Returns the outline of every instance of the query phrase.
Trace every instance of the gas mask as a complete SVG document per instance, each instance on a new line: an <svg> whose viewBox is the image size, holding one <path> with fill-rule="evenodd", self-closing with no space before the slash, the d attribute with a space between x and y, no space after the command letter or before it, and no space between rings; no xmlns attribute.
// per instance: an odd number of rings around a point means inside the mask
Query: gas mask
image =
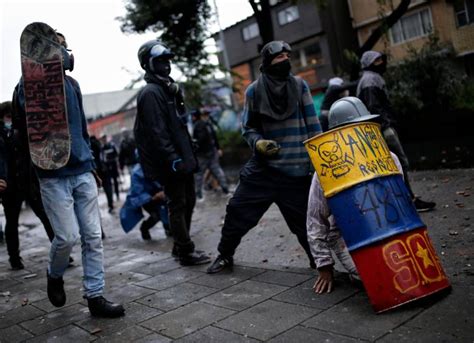
<svg viewBox="0 0 474 343"><path fill-rule="evenodd" d="M71 51L67 49L63 46L61 46L62 57L63 61L63 69L66 70L73 71L74 65L74 58L73 54L70 54L69 51Z"/></svg>

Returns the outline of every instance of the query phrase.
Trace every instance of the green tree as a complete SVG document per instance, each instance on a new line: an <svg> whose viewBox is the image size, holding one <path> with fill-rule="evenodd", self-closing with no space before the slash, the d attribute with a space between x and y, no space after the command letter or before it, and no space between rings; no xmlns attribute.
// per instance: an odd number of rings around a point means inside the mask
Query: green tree
<svg viewBox="0 0 474 343"><path fill-rule="evenodd" d="M205 49L204 43L209 37L207 24L211 14L210 6L206 0L128 0L126 4L126 14L118 19L121 23L122 31L128 33L142 33L150 30L158 33L159 39L165 43L176 55L174 62L187 78L192 80L203 79L214 71L214 66L208 62L208 54Z"/></svg>

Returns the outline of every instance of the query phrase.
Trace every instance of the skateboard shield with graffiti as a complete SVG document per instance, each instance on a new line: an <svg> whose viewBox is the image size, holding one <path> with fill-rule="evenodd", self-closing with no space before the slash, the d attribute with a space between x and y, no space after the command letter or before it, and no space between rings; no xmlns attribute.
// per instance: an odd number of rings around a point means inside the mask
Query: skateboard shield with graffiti
<svg viewBox="0 0 474 343"><path fill-rule="evenodd" d="M30 24L23 30L20 40L22 73L25 101L25 111L30 154L33 164L42 169L49 170L59 169L67 164L70 154L70 140L65 93L62 48L54 30L45 23L34 22Z"/></svg>

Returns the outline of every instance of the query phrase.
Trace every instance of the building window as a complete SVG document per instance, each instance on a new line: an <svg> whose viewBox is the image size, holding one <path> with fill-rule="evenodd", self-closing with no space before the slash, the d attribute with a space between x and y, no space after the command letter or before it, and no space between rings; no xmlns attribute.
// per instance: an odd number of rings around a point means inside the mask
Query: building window
<svg viewBox="0 0 474 343"><path fill-rule="evenodd" d="M432 31L432 20L430 11L427 9L425 9L410 15L402 17L390 30L390 34L392 43L395 44L401 43L410 40L430 34Z"/></svg>
<svg viewBox="0 0 474 343"><path fill-rule="evenodd" d="M470 0L455 0L453 3L456 21L458 27L464 26L469 24L474 23L474 1Z"/></svg>
<svg viewBox="0 0 474 343"><path fill-rule="evenodd" d="M243 28L242 31L244 41L247 41L259 36L259 30L258 25L257 23L253 23Z"/></svg>
<svg viewBox="0 0 474 343"><path fill-rule="evenodd" d="M296 6L292 6L278 12L278 21L280 25L285 25L299 19L299 14L298 7Z"/></svg>
<svg viewBox="0 0 474 343"><path fill-rule="evenodd" d="M319 65L324 64L324 60L323 59L320 45L318 41L314 41L309 44L300 48L293 49L291 56L292 66L294 69L296 71Z"/></svg>

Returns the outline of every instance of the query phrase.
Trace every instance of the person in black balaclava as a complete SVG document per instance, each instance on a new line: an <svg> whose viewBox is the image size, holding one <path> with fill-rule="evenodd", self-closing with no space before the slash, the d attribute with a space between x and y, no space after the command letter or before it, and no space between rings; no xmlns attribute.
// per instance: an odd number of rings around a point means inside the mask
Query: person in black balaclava
<svg viewBox="0 0 474 343"><path fill-rule="evenodd" d="M170 76L171 68L170 60L175 56L166 46L157 40L152 40L144 44L139 48L138 55L141 67L146 71L145 78L147 84L140 92L137 99L137 115L134 127L134 133L139 154L139 160L146 178L158 181L164 188L168 201L170 228L173 233L174 244L172 255L178 258L181 265L186 266L196 265L210 262L209 258L202 252L196 250L190 236L191 219L196 200L193 172L197 171L198 164L194 153L191 139L182 117L185 113L183 99L178 86Z"/></svg>
<svg viewBox="0 0 474 343"><path fill-rule="evenodd" d="M403 168L404 178L405 182L418 212L430 211L435 208L436 203L424 201L414 195L410 185L408 176L409 162L407 157L401 144L397 133L393 125L393 109L388 96L385 81L382 76L385 72L387 67L387 56L377 51L366 51L361 58L361 66L363 73L357 87L357 96L365 105L370 113L380 115L376 121L380 124L383 135L390 150L397 155Z"/></svg>
<svg viewBox="0 0 474 343"><path fill-rule="evenodd" d="M288 43L281 41L273 41L263 46L262 53L261 76L246 89L244 111L242 115L243 135L253 151L253 155L241 171L239 185L227 206L225 220L218 249L219 255L206 272L211 274L220 272L225 269L231 269L233 265L233 256L243 236L258 223L271 204L276 203L289 227L307 254L311 268L315 268L315 263L310 251L306 230L306 217L309 187L311 183L310 160L302 142L322 131L316 114L308 85L301 79L292 75L290 62L291 48Z"/></svg>

